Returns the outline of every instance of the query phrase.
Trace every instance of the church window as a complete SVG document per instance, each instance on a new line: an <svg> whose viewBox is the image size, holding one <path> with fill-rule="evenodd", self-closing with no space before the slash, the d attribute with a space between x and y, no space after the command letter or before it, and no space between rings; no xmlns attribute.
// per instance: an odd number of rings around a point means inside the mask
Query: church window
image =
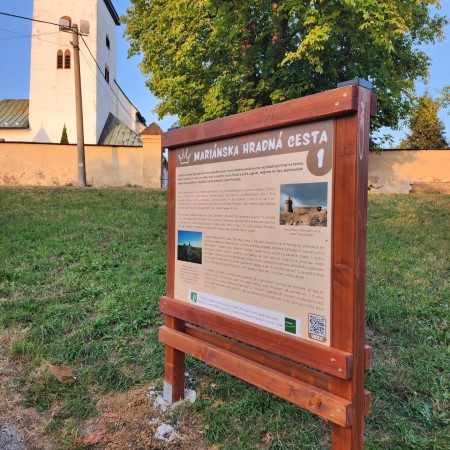
<svg viewBox="0 0 450 450"><path fill-rule="evenodd" d="M64 56L64 68L66 69L70 69L71 65L71 54L69 50L66 50Z"/></svg>
<svg viewBox="0 0 450 450"><path fill-rule="evenodd" d="M67 22L68 22L68 26L67 24L63 26L61 24L60 26L60 30L62 31L66 30L70 30L71 28L71 18L68 16L62 16L60 19L60 24L62 19L63 20Z"/></svg>
<svg viewBox="0 0 450 450"><path fill-rule="evenodd" d="M62 69L63 67L63 54L62 50L58 50L57 55L57 69Z"/></svg>
<svg viewBox="0 0 450 450"><path fill-rule="evenodd" d="M105 79L109 84L109 78L110 74L109 71L109 67L106 63L105 68Z"/></svg>
<svg viewBox="0 0 450 450"><path fill-rule="evenodd" d="M110 40L108 35L106 35L106 46L109 50L110 48Z"/></svg>

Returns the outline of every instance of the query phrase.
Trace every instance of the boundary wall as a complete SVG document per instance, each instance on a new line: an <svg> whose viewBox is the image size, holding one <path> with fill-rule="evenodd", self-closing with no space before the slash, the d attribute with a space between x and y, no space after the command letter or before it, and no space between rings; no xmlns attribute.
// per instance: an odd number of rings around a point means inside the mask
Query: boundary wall
<svg viewBox="0 0 450 450"><path fill-rule="evenodd" d="M166 168L161 150L161 135L142 135L143 147L107 146L85 145L86 177L88 184L94 187L107 187L138 186L148 188L161 188ZM0 186L77 186L78 182L77 153L77 145L23 143L0 142Z"/></svg>
<svg viewBox="0 0 450 450"><path fill-rule="evenodd" d="M161 135L142 135L143 147L107 146L86 145L86 164L88 184L97 187L139 186L151 188L159 188L167 182L167 169L161 151ZM0 186L54 186L77 185L77 145L44 144L0 142ZM392 150L369 154L369 179L370 193L409 193L415 183L439 184L441 190L450 194L450 149L448 150Z"/></svg>
<svg viewBox="0 0 450 450"><path fill-rule="evenodd" d="M430 186L439 185L441 193L450 193L450 149L444 150L389 150L376 153L369 153L369 181L370 193L409 193L415 183L425 183Z"/></svg>

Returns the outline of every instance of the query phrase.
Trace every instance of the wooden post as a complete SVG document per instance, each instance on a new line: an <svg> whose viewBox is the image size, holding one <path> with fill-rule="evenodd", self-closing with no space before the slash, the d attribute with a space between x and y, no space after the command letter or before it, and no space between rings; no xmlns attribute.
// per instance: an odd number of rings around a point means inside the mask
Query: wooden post
<svg viewBox="0 0 450 450"><path fill-rule="evenodd" d="M365 344L365 324L366 248L367 237L366 222L369 133L372 91L358 86L358 97L357 114L336 119L335 133L334 212L332 268L332 347L349 352L353 354L353 375L350 381L332 377L331 392L352 401L352 426L348 428L332 425L332 440L333 450L353 450L362 449L364 445L364 421L365 413L364 374L366 357Z"/></svg>
<svg viewBox="0 0 450 450"><path fill-rule="evenodd" d="M168 219L167 230L169 238L167 240L167 256L166 279L166 292L168 296L174 297L174 289L175 241L173 237L176 231L175 220L176 192L176 165L175 154L169 152L169 158L168 162L169 166L168 189ZM169 346L165 346L165 369L163 393L163 397L167 402L172 403L176 402L184 398L184 393L185 383L184 379L185 367L185 355L184 353ZM170 315L166 315L166 326L178 331L185 331L185 322Z"/></svg>

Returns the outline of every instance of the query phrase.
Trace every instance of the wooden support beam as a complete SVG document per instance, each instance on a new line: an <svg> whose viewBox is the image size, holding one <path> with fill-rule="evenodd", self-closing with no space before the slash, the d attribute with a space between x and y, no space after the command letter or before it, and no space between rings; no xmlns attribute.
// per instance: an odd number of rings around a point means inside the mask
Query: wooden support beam
<svg viewBox="0 0 450 450"><path fill-rule="evenodd" d="M165 368L163 392L163 398L169 403L174 403L180 400L184 399L185 379L184 381L185 367L185 354L174 347L170 346L165 346ZM185 322L170 316L166 316L166 328L183 332L185 329Z"/></svg>
<svg viewBox="0 0 450 450"><path fill-rule="evenodd" d="M208 343L173 329L163 326L159 332L159 338L162 343L179 350L239 378L295 404L341 427L348 427L352 426L351 407L351 402L330 393L322 389L315 387L284 374Z"/></svg>
<svg viewBox="0 0 450 450"><path fill-rule="evenodd" d="M335 149L333 203L332 294L332 346L353 354L353 375L350 380L343 380L336 377L332 378L332 393L352 401L353 423L351 428L332 427L332 440L333 450L362 450L364 446L364 419L368 404L364 388L364 372L368 364L367 351L365 347L365 292L367 227L366 228L369 136L370 115L374 113L375 108L372 104L375 98L370 90L358 86L358 112L354 115L337 118L335 122Z"/></svg>
<svg viewBox="0 0 450 450"><path fill-rule="evenodd" d="M191 325L186 325L186 334L208 343L216 346L235 354L290 376L294 378L325 390L330 390L331 382L331 376L300 365L291 361L286 360L263 351L253 348L216 334Z"/></svg>
<svg viewBox="0 0 450 450"><path fill-rule="evenodd" d="M214 331L237 340L300 363L342 379L351 378L353 359L350 353L325 346L254 324L238 319L185 302L161 296L160 303L160 312L176 317L185 321Z"/></svg>
<svg viewBox="0 0 450 450"><path fill-rule="evenodd" d="M187 146L194 143L199 143L211 140L217 140L230 137L294 124L328 118L356 112L358 105L358 88L354 86L347 86L289 101L227 117L210 121L205 123L177 129L162 133L162 147L170 149L181 146Z"/></svg>

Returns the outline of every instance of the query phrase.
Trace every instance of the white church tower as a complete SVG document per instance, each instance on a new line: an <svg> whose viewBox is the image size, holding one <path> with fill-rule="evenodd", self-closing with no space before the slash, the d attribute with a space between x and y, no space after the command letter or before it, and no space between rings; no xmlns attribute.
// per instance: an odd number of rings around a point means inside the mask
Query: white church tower
<svg viewBox="0 0 450 450"><path fill-rule="evenodd" d="M89 34L79 38L84 127L85 143L89 144L106 143L110 136L115 133L116 144L123 144L125 139L136 133L133 141L140 140L138 136L145 122L140 114L123 93L116 81L117 68L116 51L116 28L119 24L119 18L111 0L34 0L33 10L32 35L39 37L32 39L31 52L29 118L29 131L27 141L59 143L65 124L69 143L76 143L76 122L74 68L74 54L72 33L45 22L59 23L63 19L80 27L80 21L88 21L90 26Z"/></svg>

